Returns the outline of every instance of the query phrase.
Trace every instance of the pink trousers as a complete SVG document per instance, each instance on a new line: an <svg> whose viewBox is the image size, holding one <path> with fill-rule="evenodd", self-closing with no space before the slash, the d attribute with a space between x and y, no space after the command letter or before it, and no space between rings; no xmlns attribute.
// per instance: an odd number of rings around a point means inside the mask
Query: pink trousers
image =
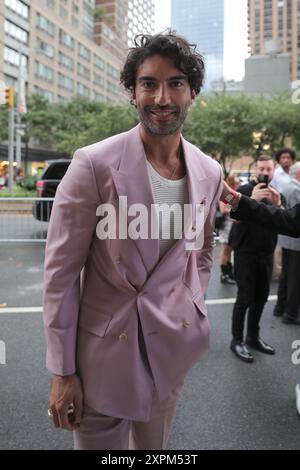
<svg viewBox="0 0 300 470"><path fill-rule="evenodd" d="M170 432L172 421L175 415L176 408L182 386L181 385L166 399L162 402L158 401L157 395L154 388L152 403L152 410L149 422L140 422L111 417L101 414L89 407L85 406L82 420L79 429L73 432L75 450L162 450L166 448L167 442Z"/></svg>

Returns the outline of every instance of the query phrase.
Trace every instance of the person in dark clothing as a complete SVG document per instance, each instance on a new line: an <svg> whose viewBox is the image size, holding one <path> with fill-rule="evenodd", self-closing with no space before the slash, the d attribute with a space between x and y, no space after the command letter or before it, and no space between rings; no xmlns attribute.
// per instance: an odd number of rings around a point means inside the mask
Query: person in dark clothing
<svg viewBox="0 0 300 470"><path fill-rule="evenodd" d="M288 209L279 208L274 206L280 206L281 196L277 191L270 187L268 196L273 205L268 205L261 203L233 190L223 181L223 191L221 195L220 200L225 202L230 205L231 211L230 218L255 223L281 234L296 238L300 238L300 203L295 204L294 206ZM300 415L300 382L295 386L296 398L296 409Z"/></svg>
<svg viewBox="0 0 300 470"><path fill-rule="evenodd" d="M239 196L239 193L235 193L235 196L230 204L233 208L229 216L235 220L246 221L250 223L255 223L274 231L276 233L298 238L300 237L300 203L289 209L284 209L269 205L268 206L244 195ZM270 196L273 204L277 203L277 200L280 200L280 195L269 186ZM231 188L223 186L224 188L221 199L222 200L229 194L231 194Z"/></svg>
<svg viewBox="0 0 300 470"><path fill-rule="evenodd" d="M249 351L246 344L260 351L267 354L275 354L275 349L264 341L259 334L259 324L263 310L268 298L273 265L273 255L277 241L277 234L267 228L245 222L235 222L232 228L229 242L234 250L234 266L238 291L232 317L232 339L230 347L237 357L246 362L253 362L253 356ZM268 205L273 203L268 199L269 191L265 185L258 184L261 177L265 177L270 182L274 173L274 162L270 156L261 155L256 162L256 176L255 180L238 188L238 192ZM247 312L248 310L246 343L244 341L244 325Z"/></svg>

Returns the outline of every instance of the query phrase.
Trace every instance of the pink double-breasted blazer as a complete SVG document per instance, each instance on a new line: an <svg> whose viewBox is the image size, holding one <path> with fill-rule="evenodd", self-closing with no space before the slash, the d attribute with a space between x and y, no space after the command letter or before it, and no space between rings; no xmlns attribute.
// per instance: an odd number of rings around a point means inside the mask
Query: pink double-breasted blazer
<svg viewBox="0 0 300 470"><path fill-rule="evenodd" d="M99 218L96 213L99 204L112 203L117 209L119 196L127 196L128 205L141 203L150 208L154 201L146 163L146 157L138 126L131 130L76 151L68 170L58 188L51 215L46 248L44 282L44 318L47 346L47 368L56 375L68 375L77 372L82 380L85 404L104 414L132 420L148 421L150 413L152 392L155 385L160 400L166 398L183 380L188 371L208 348L210 331L204 297L210 275L214 243L213 232L216 207L222 190L222 172L219 164L182 138L187 175L190 204L204 204L204 243L200 251L187 251L185 236L177 241L163 258L159 259L159 239L98 239L96 229Z"/></svg>

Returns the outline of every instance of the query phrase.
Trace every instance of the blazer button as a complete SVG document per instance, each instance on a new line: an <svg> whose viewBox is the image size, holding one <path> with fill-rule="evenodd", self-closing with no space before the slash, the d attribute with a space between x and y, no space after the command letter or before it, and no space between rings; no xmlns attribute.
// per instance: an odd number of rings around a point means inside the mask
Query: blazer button
<svg viewBox="0 0 300 470"><path fill-rule="evenodd" d="M122 341L127 341L128 337L126 333L123 333L119 335L119 340Z"/></svg>
<svg viewBox="0 0 300 470"><path fill-rule="evenodd" d="M196 232L194 231L196 231L196 226L194 224L192 227L192 231Z"/></svg>
<svg viewBox="0 0 300 470"><path fill-rule="evenodd" d="M116 256L115 259L116 264L120 264L121 262L121 256Z"/></svg>
<svg viewBox="0 0 300 470"><path fill-rule="evenodd" d="M175 287L174 289L173 287L170 292L170 294L174 294L176 291Z"/></svg>
<svg viewBox="0 0 300 470"><path fill-rule="evenodd" d="M188 328L190 326L190 322L186 320L182 320L182 325L184 328Z"/></svg>

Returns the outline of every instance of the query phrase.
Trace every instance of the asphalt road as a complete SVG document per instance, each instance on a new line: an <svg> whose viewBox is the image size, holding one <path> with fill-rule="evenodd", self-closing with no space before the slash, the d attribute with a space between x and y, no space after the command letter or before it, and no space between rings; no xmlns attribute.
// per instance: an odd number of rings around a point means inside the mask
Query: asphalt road
<svg viewBox="0 0 300 470"><path fill-rule="evenodd" d="M242 363L229 350L232 304L209 305L209 313L212 329L211 349L188 376L178 410L169 444L170 449L194 450L211 449L300 449L300 419L295 408L294 386L300 378L300 367L291 363L291 343L300 337L300 327L281 324L280 320L272 316L273 302L268 302L262 320L262 337L276 347L277 352L274 357L254 352L255 360L253 364ZM47 398L51 375L45 369L45 348L41 313L0 313L0 341L6 341L6 365L0 365L0 449L72 449L72 437L68 432L54 429L47 415ZM0 246L0 303L6 303L8 307L40 307L42 299L42 274L44 250L43 245L6 244ZM207 299L234 298L235 287L220 285L219 280L219 268L216 260ZM272 287L272 292L276 293L276 282Z"/></svg>

